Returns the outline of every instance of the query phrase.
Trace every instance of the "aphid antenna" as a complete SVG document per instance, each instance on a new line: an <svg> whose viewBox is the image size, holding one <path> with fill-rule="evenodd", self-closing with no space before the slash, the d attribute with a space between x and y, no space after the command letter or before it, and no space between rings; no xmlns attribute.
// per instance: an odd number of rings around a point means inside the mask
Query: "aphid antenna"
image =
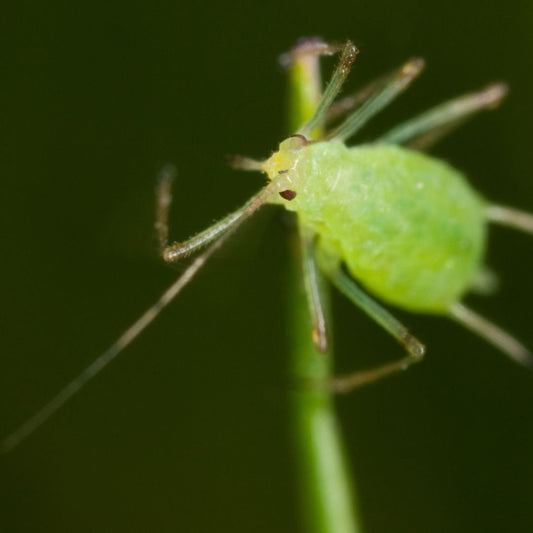
<svg viewBox="0 0 533 533"><path fill-rule="evenodd" d="M239 209L216 224L217 231L202 232L180 246L174 245L170 253L172 261L196 251L207 244L211 245L193 260L177 279L171 284L154 304L150 307L129 327L125 330L115 342L62 389L47 403L0 443L0 454L11 451L36 430L64 405L92 379L130 345L180 293L193 279L211 257L225 242L232 233L273 195L284 191L287 187L287 178L282 174L276 179L271 181ZM156 211L158 235L160 242L164 242L167 232L164 221L168 215L165 209L170 204L170 185L174 175L173 167L166 167L159 176L158 190L158 201Z"/></svg>
<svg viewBox="0 0 533 533"><path fill-rule="evenodd" d="M173 301L182 290L195 276L211 256L224 242L229 235L229 233L222 236L192 262L180 276L160 297L153 305L149 308L129 327L123 333L108 349L99 356L76 377L71 381L47 403L6 438L2 442L0 446L0 453L5 453L11 451L43 424L59 409L65 404L93 378L108 365L150 324L169 303Z"/></svg>

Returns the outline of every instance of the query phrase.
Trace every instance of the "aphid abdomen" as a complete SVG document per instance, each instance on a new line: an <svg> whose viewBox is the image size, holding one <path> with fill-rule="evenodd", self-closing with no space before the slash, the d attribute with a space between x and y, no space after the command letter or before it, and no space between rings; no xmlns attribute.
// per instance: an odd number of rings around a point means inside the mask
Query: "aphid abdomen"
<svg viewBox="0 0 533 533"><path fill-rule="evenodd" d="M414 311L446 313L469 287L482 259L486 238L485 202L469 185L461 173L444 163L420 153L396 146L368 145L350 148L339 142L330 142L310 144L302 149L296 166L293 171L297 196L293 202L286 202L286 207L293 209L318 233L321 245L337 255L346 265L352 275L374 293L386 301Z"/></svg>

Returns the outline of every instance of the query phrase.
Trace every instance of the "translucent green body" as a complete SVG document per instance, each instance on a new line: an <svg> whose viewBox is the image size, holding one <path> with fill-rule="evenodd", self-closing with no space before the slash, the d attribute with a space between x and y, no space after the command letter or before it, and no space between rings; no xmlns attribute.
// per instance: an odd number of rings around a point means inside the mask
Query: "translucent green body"
<svg viewBox="0 0 533 533"><path fill-rule="evenodd" d="M480 266L486 243L486 227L485 202L469 185L461 173L441 161L415 151L392 145L365 145L349 148L339 141L316 142L295 148L292 138L280 144L280 151L275 153L264 166L270 176L288 169L287 177L297 195L291 202L280 197L276 201L300 216L317 234L320 248L344 261L352 276L385 301L413 311L446 313L469 287Z"/></svg>

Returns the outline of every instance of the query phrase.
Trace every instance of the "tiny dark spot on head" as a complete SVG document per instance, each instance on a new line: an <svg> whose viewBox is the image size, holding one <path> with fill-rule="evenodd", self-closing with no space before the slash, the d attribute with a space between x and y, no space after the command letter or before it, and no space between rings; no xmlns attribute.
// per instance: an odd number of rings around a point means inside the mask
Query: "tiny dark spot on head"
<svg viewBox="0 0 533 533"><path fill-rule="evenodd" d="M278 174L284 174L290 171L288 170L290 169L282 169L284 170L280 170L279 169Z"/></svg>
<svg viewBox="0 0 533 533"><path fill-rule="evenodd" d="M296 191L287 189L287 190L282 191L279 193L281 197L289 201L293 200L296 196L297 195Z"/></svg>

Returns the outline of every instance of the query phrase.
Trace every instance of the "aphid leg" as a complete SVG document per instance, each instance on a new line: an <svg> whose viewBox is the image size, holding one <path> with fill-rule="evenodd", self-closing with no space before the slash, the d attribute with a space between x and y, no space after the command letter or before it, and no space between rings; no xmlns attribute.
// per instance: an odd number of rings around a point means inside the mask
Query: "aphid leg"
<svg viewBox="0 0 533 533"><path fill-rule="evenodd" d="M533 233L533 214L518 210L514 208L498 205L490 205L487 209L487 217L489 221L514 228L529 233Z"/></svg>
<svg viewBox="0 0 533 533"><path fill-rule="evenodd" d="M271 195L272 191L283 190L279 186L279 182L271 182L268 186L259 193L255 195L237 210L231 213L214 224L191 238L182 242L175 242L165 247L162 251L162 257L166 262L173 263L178 261L183 258L188 256L217 239L232 229L246 218L261 205L265 203L266 199L264 191L270 191L267 195ZM279 181L283 180L283 176L279 176Z"/></svg>
<svg viewBox="0 0 533 533"><path fill-rule="evenodd" d="M287 185L280 178L280 182L272 181L251 198L244 206L232 215L234 218L231 224L226 224L224 231L218 231L215 238L203 238L203 245L217 238L205 251L194 259L178 278L160 297L153 305L149 308L106 350L69 383L54 397L10 435L0 443L0 452L6 452L12 449L39 427L82 388L87 383L122 352L152 323L162 310L172 302L181 291L185 288L213 254L239 225L243 221L250 216L274 194ZM158 189L157 209L162 209L158 222L162 223L160 236L164 237L166 216L165 212L165 205L169 203L170 193L171 172L165 172L161 174L161 179Z"/></svg>
<svg viewBox="0 0 533 533"><path fill-rule="evenodd" d="M472 115L486 109L492 109L499 105L508 92L507 86L502 83L496 83L478 92L467 94L439 105L395 127L380 138L375 142L387 144L404 144L409 143L410 147L420 149L428 148Z"/></svg>
<svg viewBox="0 0 533 533"><path fill-rule="evenodd" d="M399 360L374 368L335 378L330 385L333 390L344 392L361 385L369 383L406 369L413 364L422 360L425 353L425 346L408 331L406 327L384 308L357 286L355 282L344 272L339 264L335 265L331 261L330 265L326 264L327 273L334 285L355 304L393 336L407 350L408 354Z"/></svg>
<svg viewBox="0 0 533 533"><path fill-rule="evenodd" d="M361 107L357 109L343 122L336 128L327 134L326 138L331 139L335 138L345 140L361 129L364 124L385 107L405 89L421 71L424 66L424 61L420 58L414 58L405 64L391 75L387 83L367 99Z"/></svg>
<svg viewBox="0 0 533 533"><path fill-rule="evenodd" d="M518 363L527 367L533 370L533 357L526 347L510 335L486 319L482 317L460 303L456 303L449 310L451 317L459 323L485 339Z"/></svg>
<svg viewBox="0 0 533 533"><path fill-rule="evenodd" d="M258 201L265 202L257 199L262 193L253 197L240 208L222 219L195 236L183 242L178 242L168 245L168 225L169 211L172 197L171 190L176 173L175 167L167 164L159 174L156 190L156 219L155 224L161 255L166 262L173 263L192 254L199 249L207 245L221 236L246 217L251 207L255 210Z"/></svg>
<svg viewBox="0 0 533 533"><path fill-rule="evenodd" d="M365 101L388 82L390 78L390 73L378 78L372 81L354 93L338 100L332 103L326 114L324 122L327 125L336 120L339 119L360 106Z"/></svg>
<svg viewBox="0 0 533 533"><path fill-rule="evenodd" d="M347 41L343 48L339 62L326 88L323 93L311 118L297 132L307 138L309 138L316 127L321 125L324 121L328 110L340 91L345 80L359 51L351 41Z"/></svg>
<svg viewBox="0 0 533 533"><path fill-rule="evenodd" d="M321 272L318 266L315 254L315 242L316 234L303 224L300 224L300 245L302 256L302 266L303 276L312 328L313 342L317 350L322 353L326 353L328 349L328 337L326 315L323 305L323 296L322 298L324 280Z"/></svg>

